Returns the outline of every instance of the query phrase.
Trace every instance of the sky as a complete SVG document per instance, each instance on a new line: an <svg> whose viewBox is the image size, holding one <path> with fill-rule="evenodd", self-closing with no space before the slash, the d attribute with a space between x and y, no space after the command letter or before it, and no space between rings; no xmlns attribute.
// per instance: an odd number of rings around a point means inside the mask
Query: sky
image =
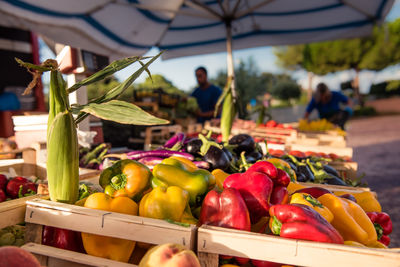
<svg viewBox="0 0 400 267"><path fill-rule="evenodd" d="M149 68L152 74L160 74L173 83L178 88L185 91L189 91L196 87L196 80L194 74L194 70L201 65L206 67L210 78L215 77L219 71L227 69L226 56L226 52L217 53L166 60L159 59L151 64ZM232 53L236 67L242 61L247 62L250 57L253 58L257 67L260 72L282 73L286 71L279 68L275 63L276 59L273 53L273 48L270 46L256 48L237 50ZM360 71L360 89L362 93L368 93L371 83L378 83L390 79L400 79L400 65L387 68L381 72L365 71ZM344 71L339 73L329 74L321 77L316 75L313 79L313 89L320 82L325 82L333 90L339 90L341 82L347 81L353 78L355 74L353 71ZM292 77L304 88L308 88L308 80L306 71L291 72ZM400 0L396 0L391 10L386 18L387 21L392 21L400 17ZM117 73L116 76L121 81L125 79L136 70L138 66L134 65L123 70ZM54 58L54 54L42 44L40 53L42 61L48 58ZM158 49L154 48L144 55L151 56L158 54ZM143 82L147 76L143 74L135 81L138 83ZM44 79L49 79L45 75Z"/></svg>

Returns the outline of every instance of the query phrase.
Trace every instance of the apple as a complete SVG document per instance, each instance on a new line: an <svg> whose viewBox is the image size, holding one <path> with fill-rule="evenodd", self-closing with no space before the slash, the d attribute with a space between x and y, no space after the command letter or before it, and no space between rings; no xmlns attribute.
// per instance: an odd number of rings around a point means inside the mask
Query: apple
<svg viewBox="0 0 400 267"><path fill-rule="evenodd" d="M201 267L198 259L194 252L185 248L184 246L177 244L168 243L155 246L148 251L139 263L139 267Z"/></svg>
<svg viewBox="0 0 400 267"><path fill-rule="evenodd" d="M29 252L21 248L13 246L3 246L5 247L0 247L0 267L27 267L25 266L34 267L41 267L41 265L37 259Z"/></svg>

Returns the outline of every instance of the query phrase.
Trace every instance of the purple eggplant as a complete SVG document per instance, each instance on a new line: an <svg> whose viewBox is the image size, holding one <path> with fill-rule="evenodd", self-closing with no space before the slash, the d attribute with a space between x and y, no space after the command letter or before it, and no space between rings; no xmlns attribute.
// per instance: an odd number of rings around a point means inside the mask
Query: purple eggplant
<svg viewBox="0 0 400 267"><path fill-rule="evenodd" d="M193 161L194 160L194 156L188 153L175 151L167 150L153 150L151 151L135 151L127 153L127 157L128 159L137 160L146 157L154 157L167 158L173 156L181 156Z"/></svg>
<svg viewBox="0 0 400 267"><path fill-rule="evenodd" d="M203 143L200 139L196 138L191 140L185 145L185 150L189 153L193 155L199 156L200 150L201 146L202 148Z"/></svg>
<svg viewBox="0 0 400 267"><path fill-rule="evenodd" d="M204 161L193 161L194 164L199 168L208 170L209 168L210 170L210 164L208 162Z"/></svg>
<svg viewBox="0 0 400 267"><path fill-rule="evenodd" d="M178 132L168 140L166 142L163 146L165 148L171 148L175 146L175 145L179 143L183 144L185 137L186 137L184 133L180 132Z"/></svg>
<svg viewBox="0 0 400 267"><path fill-rule="evenodd" d="M139 159L138 162L142 163L143 164L153 166L157 164L162 163L160 162L164 159L163 158L152 156L148 156L150 157L144 157Z"/></svg>
<svg viewBox="0 0 400 267"><path fill-rule="evenodd" d="M234 136L229 140L229 144L232 145L237 145L237 146L234 150L234 152L238 154L239 156L242 151L246 151L248 153L252 152L255 148L255 143L254 138L247 134L239 134Z"/></svg>
<svg viewBox="0 0 400 267"><path fill-rule="evenodd" d="M212 169L219 169L226 170L230 167L230 162L228 157L223 150L215 146L210 146L207 152L204 156L204 160L211 164Z"/></svg>

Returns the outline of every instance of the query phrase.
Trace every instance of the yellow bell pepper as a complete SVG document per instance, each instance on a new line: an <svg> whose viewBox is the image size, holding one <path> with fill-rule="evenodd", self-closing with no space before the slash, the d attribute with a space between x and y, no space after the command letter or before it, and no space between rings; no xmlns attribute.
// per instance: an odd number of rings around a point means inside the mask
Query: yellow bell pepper
<svg viewBox="0 0 400 267"><path fill-rule="evenodd" d="M372 244L368 245L368 247L373 248L377 248L388 249L388 247L382 243L378 241L377 241Z"/></svg>
<svg viewBox="0 0 400 267"><path fill-rule="evenodd" d="M172 156L168 159L173 159L179 161L182 165L183 163L183 168L190 172L193 172L199 168L190 160L186 158L177 156ZM173 161L166 159L161 162L164 164L176 165L172 163L174 162Z"/></svg>
<svg viewBox="0 0 400 267"><path fill-rule="evenodd" d="M363 209L357 204L350 200L343 198L338 197L333 194L324 194L317 199L333 213L334 217L331 223L342 236L344 240L349 241L355 241L367 245L374 244L377 240L377 236L376 231L373 224Z"/></svg>
<svg viewBox="0 0 400 267"><path fill-rule="evenodd" d="M89 255L106 258L117 261L128 262L136 243L135 241L128 240L86 233L82 233L82 239L85 250ZM127 197L118 197L114 198L104 193L94 193L87 198L84 205L85 207L89 208L121 213L133 215L137 215L138 209L138 205L131 199Z"/></svg>
<svg viewBox="0 0 400 267"><path fill-rule="evenodd" d="M358 242L354 241L344 241L344 245L347 245L357 247L366 247L366 246Z"/></svg>
<svg viewBox="0 0 400 267"><path fill-rule="evenodd" d="M381 206L374 193L373 193L369 191L364 191L366 192L356 193L349 193L352 195L356 198L357 202L357 204L361 206L364 210L366 212L382 212L382 210ZM334 194L340 196L346 194L348 194L348 192L340 191L334 192Z"/></svg>
<svg viewBox="0 0 400 267"><path fill-rule="evenodd" d="M293 194L294 192L298 190L307 187L305 186L304 186L296 182L290 182L287 188L289 194Z"/></svg>
<svg viewBox="0 0 400 267"><path fill-rule="evenodd" d="M328 208L324 206L316 199L309 194L305 193L296 193L292 195L290 202L290 204L294 204L294 203L307 205L314 209L316 211L330 223L333 219L334 217L332 213Z"/></svg>
<svg viewBox="0 0 400 267"><path fill-rule="evenodd" d="M172 186L168 187L156 187L150 192L144 195L139 205L139 215L145 217L160 219L169 219L177 222L181 222L184 212L188 204L189 196L188 192L177 186Z"/></svg>
<svg viewBox="0 0 400 267"><path fill-rule="evenodd" d="M221 190L223 190L223 184L225 180L230 174L227 173L220 169L215 169L210 173L215 177L216 181L216 183L217 187Z"/></svg>

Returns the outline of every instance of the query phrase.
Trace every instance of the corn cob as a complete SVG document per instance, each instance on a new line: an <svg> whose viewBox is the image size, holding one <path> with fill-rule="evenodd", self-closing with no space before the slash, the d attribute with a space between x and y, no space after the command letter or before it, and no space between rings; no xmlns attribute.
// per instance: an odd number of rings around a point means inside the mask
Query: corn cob
<svg viewBox="0 0 400 267"><path fill-rule="evenodd" d="M231 130L236 112L235 105L233 97L231 88L229 88L224 100L222 109L221 120L221 125L222 141L224 142L228 142Z"/></svg>
<svg viewBox="0 0 400 267"><path fill-rule="evenodd" d="M79 156L76 126L72 115L69 108L68 98L64 81L61 74L58 70L52 70L50 77L49 106L49 113L47 133L47 176L50 195L51 200L68 203L74 203L78 200L79 184Z"/></svg>

